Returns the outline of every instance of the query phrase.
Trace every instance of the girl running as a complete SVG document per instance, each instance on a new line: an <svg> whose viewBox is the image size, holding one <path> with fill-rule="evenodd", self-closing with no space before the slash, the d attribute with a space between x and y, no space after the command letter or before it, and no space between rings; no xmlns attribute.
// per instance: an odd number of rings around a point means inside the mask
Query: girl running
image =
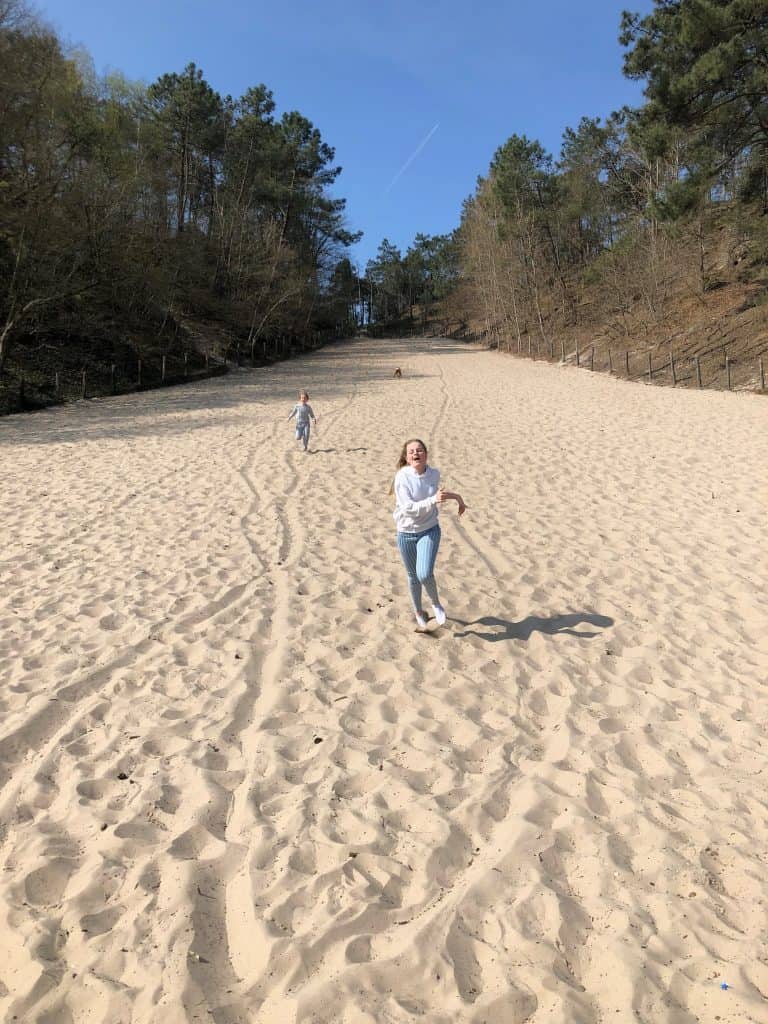
<svg viewBox="0 0 768 1024"><path fill-rule="evenodd" d="M427 590L438 627L446 622L446 613L440 602L433 572L441 535L438 519L439 509L443 502L453 500L457 501L459 516L465 512L466 506L460 494L441 489L439 470L427 464L427 446L419 439L410 439L403 444L392 489L395 496L395 509L393 515L397 530L397 544L407 573L409 590L418 630L423 631L427 628L428 618L422 607L422 586Z"/></svg>
<svg viewBox="0 0 768 1024"><path fill-rule="evenodd" d="M287 420L289 421L296 416L296 440L303 444L303 450L307 453L310 434L310 417L316 426L317 420L311 406L309 404L309 393L303 390L299 394L299 401L294 407Z"/></svg>

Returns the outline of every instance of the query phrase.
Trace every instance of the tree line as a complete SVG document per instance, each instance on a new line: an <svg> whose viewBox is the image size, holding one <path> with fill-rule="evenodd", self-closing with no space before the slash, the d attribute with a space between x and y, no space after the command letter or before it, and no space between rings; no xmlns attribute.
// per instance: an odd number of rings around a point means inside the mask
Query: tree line
<svg viewBox="0 0 768 1024"><path fill-rule="evenodd" d="M305 338L350 316L349 296L343 293L343 266L349 246L360 237L346 228L344 199L332 197L330 189L340 173L333 150L310 121L295 110L276 117L274 96L264 84L254 86L238 98L218 94L194 63L144 86L115 73L99 79L86 53L66 51L55 33L31 15L19 0L0 1L0 373L14 346L70 343L97 349L123 343L165 350L186 317L216 320L247 345L277 335Z"/></svg>
<svg viewBox="0 0 768 1024"><path fill-rule="evenodd" d="M450 238L445 308L461 320L480 321L486 334L519 346L523 337L547 347L565 330L597 326L611 336L625 339L644 329L650 337L679 295L702 296L720 287L729 276L764 287L761 275L768 258L768 5L767 0L658 0L647 16L624 12L618 38L624 49L624 74L645 84L645 101L639 108L624 108L604 118L585 117L564 132L560 153L555 159L538 140L514 133L501 145L462 210L459 227ZM380 250L379 271L397 292L396 309L407 305L406 263L385 241Z"/></svg>
<svg viewBox="0 0 768 1024"><path fill-rule="evenodd" d="M480 321L489 337L550 342L564 330L597 325L609 334L629 337L645 326L650 336L681 289L705 297L730 274L757 285L768 256L768 0L656 0L651 14L623 14L620 30L625 74L645 83L645 103L566 128L557 158L538 141L514 133L501 145L461 211L459 226L448 235L417 235L404 254L386 238L362 271L350 259L349 248L359 237L345 225L345 201L330 194L341 170L317 128L297 111L276 117L274 96L263 83L236 99L217 93L194 63L144 86L115 73L99 79L86 53L66 51L54 32L33 17L19 0L0 0L0 374L15 345L25 352L52 344L95 353L120 346L166 352L183 329L206 323L222 324L245 347L276 337L308 338L333 325L396 320L438 305L463 321Z"/></svg>

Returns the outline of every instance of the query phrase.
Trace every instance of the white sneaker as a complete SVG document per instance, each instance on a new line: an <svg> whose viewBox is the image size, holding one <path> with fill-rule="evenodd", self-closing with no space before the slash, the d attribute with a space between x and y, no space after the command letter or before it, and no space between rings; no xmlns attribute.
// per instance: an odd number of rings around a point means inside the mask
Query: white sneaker
<svg viewBox="0 0 768 1024"><path fill-rule="evenodd" d="M417 624L417 630L422 631L426 631L428 624L428 619L426 615L422 612L416 612L415 616Z"/></svg>
<svg viewBox="0 0 768 1024"><path fill-rule="evenodd" d="M446 613L443 607L438 605L433 605L433 609L436 622L438 626L444 625L446 621Z"/></svg>

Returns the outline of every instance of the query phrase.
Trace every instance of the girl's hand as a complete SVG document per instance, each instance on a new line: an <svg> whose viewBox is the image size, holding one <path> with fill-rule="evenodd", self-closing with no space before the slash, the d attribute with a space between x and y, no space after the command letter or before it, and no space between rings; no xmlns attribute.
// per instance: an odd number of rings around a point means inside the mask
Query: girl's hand
<svg viewBox="0 0 768 1024"><path fill-rule="evenodd" d="M443 488L439 488L436 494L436 503L442 503L448 500L456 500L458 505L458 512L459 516L463 515L467 508L460 494L444 490Z"/></svg>

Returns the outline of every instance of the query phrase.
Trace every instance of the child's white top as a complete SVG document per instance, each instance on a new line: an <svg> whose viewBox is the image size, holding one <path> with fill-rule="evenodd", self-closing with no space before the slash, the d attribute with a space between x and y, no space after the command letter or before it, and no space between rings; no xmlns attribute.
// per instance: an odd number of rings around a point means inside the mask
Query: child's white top
<svg viewBox="0 0 768 1024"><path fill-rule="evenodd" d="M439 511L436 499L440 478L439 470L429 466L420 475L411 466L403 466L396 474L394 483L395 507L393 515L398 532L409 533L420 533L430 529L437 524Z"/></svg>
<svg viewBox="0 0 768 1024"><path fill-rule="evenodd" d="M294 407L288 418L289 422L295 415L297 422L297 426L302 426L308 423L310 418L315 419L315 415L311 406L307 403L298 402Z"/></svg>

